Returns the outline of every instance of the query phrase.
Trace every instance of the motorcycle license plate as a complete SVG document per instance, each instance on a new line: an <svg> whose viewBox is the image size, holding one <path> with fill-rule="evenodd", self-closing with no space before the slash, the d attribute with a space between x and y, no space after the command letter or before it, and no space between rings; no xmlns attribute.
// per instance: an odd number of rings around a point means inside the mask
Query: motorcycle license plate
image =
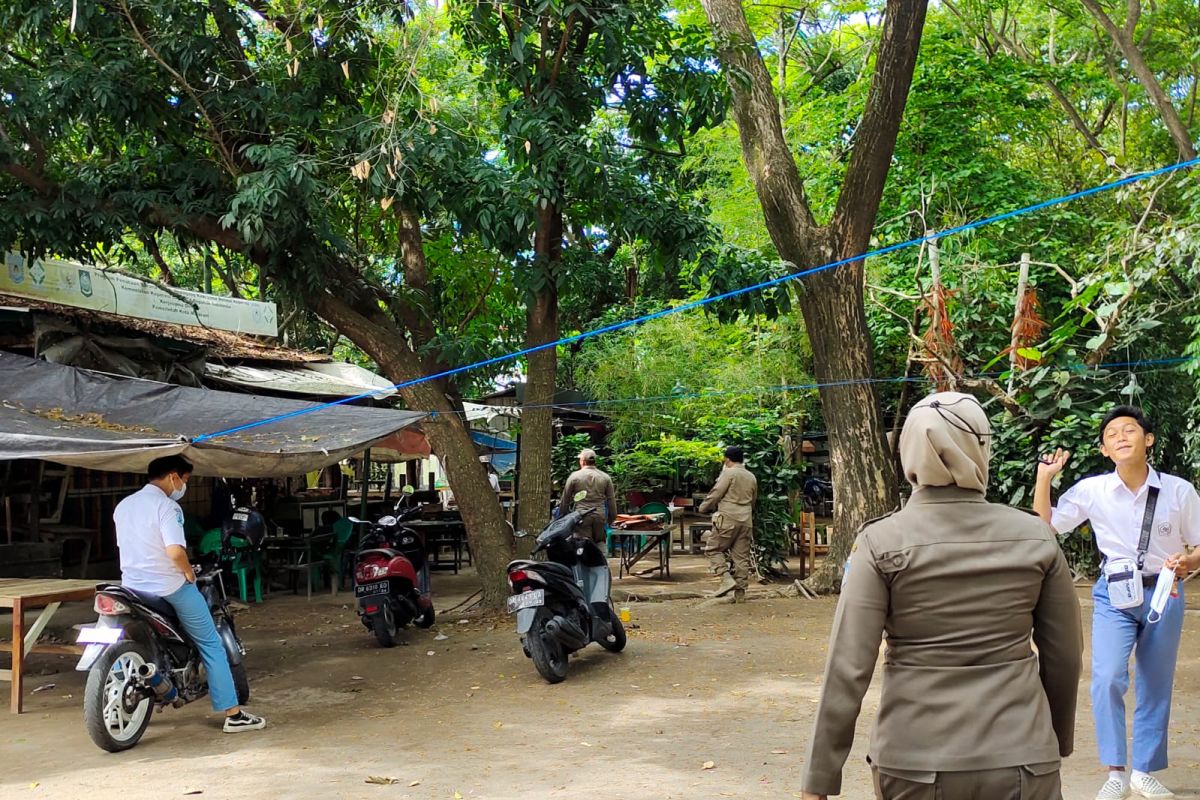
<svg viewBox="0 0 1200 800"><path fill-rule="evenodd" d="M545 591L542 588L507 597L507 609L509 613L514 613L527 608L543 606L544 604Z"/></svg>
<svg viewBox="0 0 1200 800"><path fill-rule="evenodd" d="M123 632L122 628L108 627L84 627L79 629L77 642L83 644L114 644L121 639Z"/></svg>
<svg viewBox="0 0 1200 800"><path fill-rule="evenodd" d="M361 598L371 596L388 594L389 590L389 583L387 580L379 581L355 586L355 594L356 598Z"/></svg>

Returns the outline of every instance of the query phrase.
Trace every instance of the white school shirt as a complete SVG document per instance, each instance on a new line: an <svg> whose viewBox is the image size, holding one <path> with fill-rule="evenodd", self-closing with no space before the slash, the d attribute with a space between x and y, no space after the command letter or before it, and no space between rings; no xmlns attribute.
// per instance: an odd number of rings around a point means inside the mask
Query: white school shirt
<svg viewBox="0 0 1200 800"><path fill-rule="evenodd" d="M186 547L183 511L179 505L154 484L148 484L139 491L127 497L118 504L113 514L116 530L123 585L133 590L160 596L170 595L182 587L187 579L166 553L166 548L171 545Z"/></svg>
<svg viewBox="0 0 1200 800"><path fill-rule="evenodd" d="M1200 496L1190 483L1178 477L1158 472L1151 468L1147 479L1136 493L1129 490L1116 472L1090 477L1078 482L1060 497L1053 511L1051 525L1059 532L1069 532L1085 521L1090 523L1100 551L1107 558L1130 558L1136 560L1149 487L1156 486L1159 491L1143 573L1152 576L1162 569L1165 559L1174 553L1183 552L1185 543L1194 547L1200 545Z"/></svg>

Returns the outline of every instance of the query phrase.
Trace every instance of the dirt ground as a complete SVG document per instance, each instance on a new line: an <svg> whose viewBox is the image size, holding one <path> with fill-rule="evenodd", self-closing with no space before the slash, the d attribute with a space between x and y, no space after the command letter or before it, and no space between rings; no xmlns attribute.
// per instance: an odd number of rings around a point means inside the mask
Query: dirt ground
<svg viewBox="0 0 1200 800"><path fill-rule="evenodd" d="M775 798L799 796L804 751L817 699L834 601L755 597L749 604L698 609L694 598L630 603L635 624L626 652L614 656L593 645L572 661L569 678L559 686L546 685L522 654L510 619L446 614L434 631L407 631L407 646L381 650L356 620L349 595L276 596L237 615L246 644L255 711L269 718L269 728L257 734L223 736L205 701L156 716L140 746L125 754L109 755L93 746L83 729L80 706L84 677L67 658L37 656L26 687L56 686L28 697L25 716L0 716L0 798L80 798L99 791L128 800L199 795L210 798L329 798L399 800L403 798ZM1177 680L1171 768L1161 778L1185 797L1200 797L1200 614L1199 610L1188 612ZM1078 754L1065 765L1065 799L1090 799L1105 776L1095 762L1085 685L1081 689ZM878 696L872 688L846 772L845 798L871 798L864 748ZM701 589L698 566L672 563L680 579L668 584L625 579L619 589L672 596ZM445 608L469 591L469 576L437 578ZM396 781L387 785L366 783L372 776ZM63 624L87 619L83 609Z"/></svg>

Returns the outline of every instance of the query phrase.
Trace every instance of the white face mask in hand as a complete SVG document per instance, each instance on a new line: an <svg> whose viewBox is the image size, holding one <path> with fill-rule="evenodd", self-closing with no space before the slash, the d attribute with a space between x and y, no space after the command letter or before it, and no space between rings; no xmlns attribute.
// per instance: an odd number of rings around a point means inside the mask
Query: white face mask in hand
<svg viewBox="0 0 1200 800"><path fill-rule="evenodd" d="M180 478L181 486L177 489L172 490L169 496L173 500L177 502L185 496L187 488L187 483Z"/></svg>
<svg viewBox="0 0 1200 800"><path fill-rule="evenodd" d="M1159 575L1151 601L1150 611L1147 617L1147 621L1152 624L1160 620L1173 591L1176 578L1174 570L1168 567L1164 566Z"/></svg>

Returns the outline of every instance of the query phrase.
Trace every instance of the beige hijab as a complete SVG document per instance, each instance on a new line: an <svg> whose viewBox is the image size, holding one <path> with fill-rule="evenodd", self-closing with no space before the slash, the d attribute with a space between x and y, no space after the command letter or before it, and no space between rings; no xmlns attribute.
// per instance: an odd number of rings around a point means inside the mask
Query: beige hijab
<svg viewBox="0 0 1200 800"><path fill-rule="evenodd" d="M900 456L906 478L916 488L956 486L965 489L986 492L991 431L987 415L974 397L962 393L944 392L927 395L908 414L900 437Z"/></svg>

